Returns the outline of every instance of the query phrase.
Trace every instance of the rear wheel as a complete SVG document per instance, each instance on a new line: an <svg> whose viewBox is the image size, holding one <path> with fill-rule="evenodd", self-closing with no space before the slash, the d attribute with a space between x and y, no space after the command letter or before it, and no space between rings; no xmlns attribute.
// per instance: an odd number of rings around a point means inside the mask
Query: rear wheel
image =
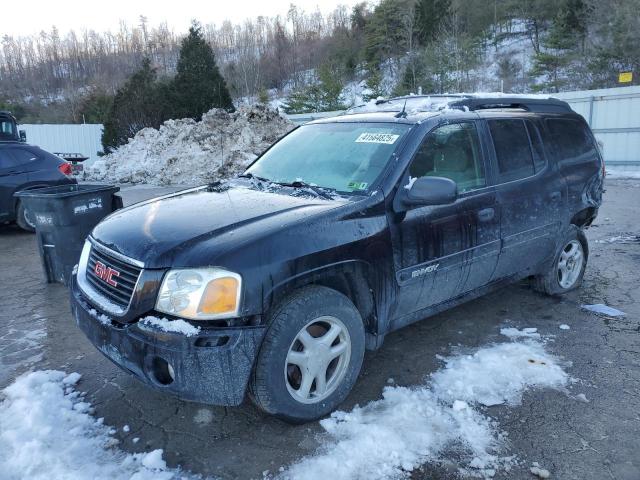
<svg viewBox="0 0 640 480"><path fill-rule="evenodd" d="M297 291L276 308L261 348L250 384L249 393L258 407L289 422L300 423L317 419L330 413L345 399L355 383L361 367L364 354L365 337L363 323L358 311L348 298L335 290L319 286L310 286Z"/></svg>
<svg viewBox="0 0 640 480"><path fill-rule="evenodd" d="M31 232L35 232L35 221L32 216L29 212L24 206L22 202L18 202L16 213L16 222L20 228L26 231Z"/></svg>
<svg viewBox="0 0 640 480"><path fill-rule="evenodd" d="M567 231L563 240L560 245L555 257L552 268L545 274L534 277L534 286L536 290L551 295L560 295L575 289L581 285L586 267L588 258L588 244L583 231L575 225L571 225Z"/></svg>

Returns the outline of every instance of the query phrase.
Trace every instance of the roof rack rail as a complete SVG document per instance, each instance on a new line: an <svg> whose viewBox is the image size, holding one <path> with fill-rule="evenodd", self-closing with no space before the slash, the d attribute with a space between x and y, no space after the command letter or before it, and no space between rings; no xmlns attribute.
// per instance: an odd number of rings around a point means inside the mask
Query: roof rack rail
<svg viewBox="0 0 640 480"><path fill-rule="evenodd" d="M519 108L527 111L534 112L561 113L573 111L567 102L553 98L517 97L518 96L511 97L505 96L503 97L468 97L448 103L449 108L468 108L470 111L488 109Z"/></svg>

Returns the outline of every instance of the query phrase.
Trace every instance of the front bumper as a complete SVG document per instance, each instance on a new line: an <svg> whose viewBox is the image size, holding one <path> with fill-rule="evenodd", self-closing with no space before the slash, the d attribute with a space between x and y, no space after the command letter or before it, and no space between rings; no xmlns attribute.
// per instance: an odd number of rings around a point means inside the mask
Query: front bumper
<svg viewBox="0 0 640 480"><path fill-rule="evenodd" d="M202 328L199 334L188 337L182 334L164 332L145 325L141 327L138 323L122 324L100 320L97 312L85 301L73 274L70 287L71 307L76 323L92 343L108 358L120 367L148 385L175 395L182 399L216 405L234 406L242 403L253 364L266 329L264 326L225 328Z"/></svg>

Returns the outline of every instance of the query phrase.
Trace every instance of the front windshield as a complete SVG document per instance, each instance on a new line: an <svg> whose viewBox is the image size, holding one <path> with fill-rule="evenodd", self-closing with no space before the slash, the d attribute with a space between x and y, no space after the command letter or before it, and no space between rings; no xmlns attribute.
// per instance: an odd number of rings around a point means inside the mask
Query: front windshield
<svg viewBox="0 0 640 480"><path fill-rule="evenodd" d="M299 182L347 193L366 191L379 177L410 125L404 124L370 123L343 123L314 124L302 126L281 140L265 153L246 173L278 183L292 183Z"/></svg>

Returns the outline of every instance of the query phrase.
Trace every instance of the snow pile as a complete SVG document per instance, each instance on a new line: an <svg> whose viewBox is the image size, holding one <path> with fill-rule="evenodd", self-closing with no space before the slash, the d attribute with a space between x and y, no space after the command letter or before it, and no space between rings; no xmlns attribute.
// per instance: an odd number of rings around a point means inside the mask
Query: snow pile
<svg viewBox="0 0 640 480"><path fill-rule="evenodd" d="M510 468L514 457L499 457L505 441L495 421L483 413L480 406L503 404L516 405L520 403L524 391L530 388L562 388L568 383L568 377L555 358L546 352L541 342L529 339L525 341L494 345L482 348L470 355L462 354L443 359L446 366L433 374L428 385L416 388L386 386L383 392L383 399L355 408L350 412L337 412L320 423L329 435L319 454L302 459L281 475L286 479L307 480L321 480L329 477L335 480L397 478L423 464L440 461L452 454L462 462L464 471L477 476L492 477L498 468Z"/></svg>
<svg viewBox="0 0 640 480"><path fill-rule="evenodd" d="M275 110L262 105L243 107L232 114L220 109L213 109L204 115L200 123L191 119L169 120L158 129L146 128L140 131L127 143L114 152L99 159L85 169L85 179L115 183L148 183L160 185L180 184L191 185L201 184L227 178L241 172L253 160L274 142L293 128L292 124Z"/></svg>
<svg viewBox="0 0 640 480"><path fill-rule="evenodd" d="M90 415L92 408L73 387L81 377L76 372L68 375L60 371L49 370L33 372L22 376L3 391L4 399L0 406L0 475L3 479L58 480L118 480L160 480L198 478L180 471L168 468L162 457L162 449L146 453L128 454L116 448L117 440L111 436L115 431Z"/></svg>
<svg viewBox="0 0 640 480"><path fill-rule="evenodd" d="M163 318L159 318L151 316L148 316L141 319L139 323L140 326L153 326L165 332L180 333L189 336L197 335L200 331L200 327L196 327L185 321L180 319L174 320L170 320Z"/></svg>

